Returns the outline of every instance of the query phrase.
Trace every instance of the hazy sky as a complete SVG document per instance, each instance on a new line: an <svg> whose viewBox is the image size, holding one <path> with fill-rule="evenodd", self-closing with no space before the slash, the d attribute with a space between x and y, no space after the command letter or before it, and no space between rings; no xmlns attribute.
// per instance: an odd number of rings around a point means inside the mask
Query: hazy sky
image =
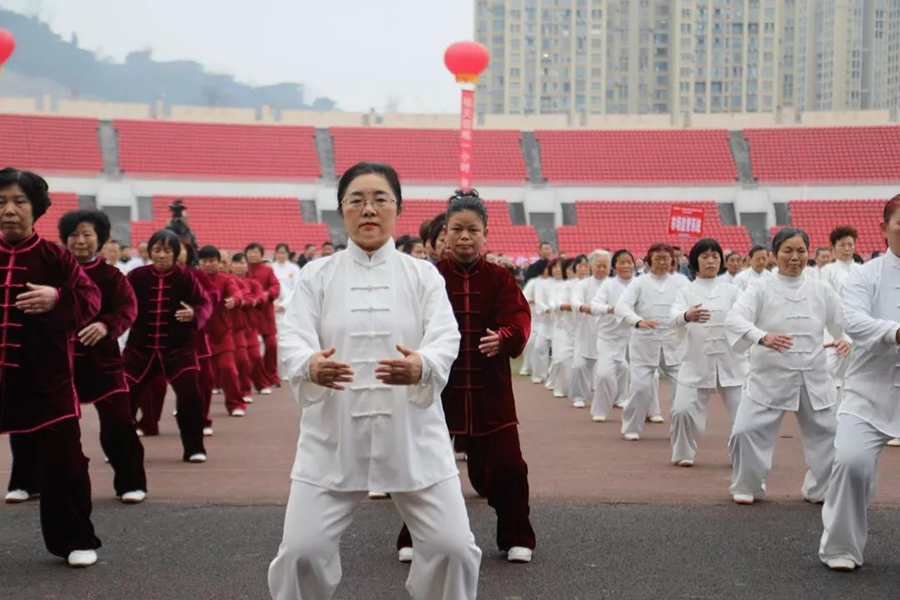
<svg viewBox="0 0 900 600"><path fill-rule="evenodd" d="M157 60L189 59L203 64L210 70L232 74L240 81L258 85L290 81L307 83L309 101L315 96L330 96L345 110L383 109L389 96L396 96L401 110L409 112L458 112L459 94L455 81L443 65L443 51L451 42L473 38L473 0L0 0L1 7L28 14L37 14L67 40L75 31L81 46L120 62L130 51L151 48Z"/></svg>

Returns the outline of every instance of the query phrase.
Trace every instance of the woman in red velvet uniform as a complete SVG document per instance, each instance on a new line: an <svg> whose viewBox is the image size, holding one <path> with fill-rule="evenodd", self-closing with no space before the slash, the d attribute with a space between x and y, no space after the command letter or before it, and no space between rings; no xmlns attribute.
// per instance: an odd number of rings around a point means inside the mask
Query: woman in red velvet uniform
<svg viewBox="0 0 900 600"><path fill-rule="evenodd" d="M462 337L459 352L442 395L443 406L450 435L466 438L467 465L470 482L497 512L497 544L511 562L530 562L537 540L529 519L527 465L522 457L517 428L517 420L509 360L523 353L531 328L530 308L510 271L503 266L485 261L481 255L487 236L487 211L476 191L458 191L451 199L447 212L445 258L436 265L446 282L446 287ZM405 526L397 542L401 560L411 559L411 540Z"/></svg>
<svg viewBox="0 0 900 600"><path fill-rule="evenodd" d="M259 315L257 325L259 335L263 337L264 349L263 363L265 376L268 380L269 385L260 391L263 395L272 393L270 387L280 387L280 379L278 375L277 338L274 303L279 296L281 288L278 279L273 270L269 265L262 262L264 250L261 244L255 242L248 245L245 250L245 254L249 269L248 276L259 283L262 288L263 301L258 305Z"/></svg>
<svg viewBox="0 0 900 600"><path fill-rule="evenodd" d="M208 335L213 361L224 391L226 409L232 417L243 417L246 413L247 406L242 397L235 358L235 343L233 335L233 314L239 310L238 305L241 299L240 287L230 276L219 272L220 255L218 249L208 244L199 250L200 268L206 276L218 299L205 329Z"/></svg>
<svg viewBox="0 0 900 600"><path fill-rule="evenodd" d="M176 394L177 419L183 446L183 460L196 463L206 462L207 457L203 442L203 425L204 409L200 386L197 344L198 332L208 319L212 309L211 302L193 270L174 263L181 250L181 244L176 234L168 230L162 230L155 233L149 241L151 264L131 271L127 277L138 300L138 316L131 329L124 355L125 372L129 384L133 415L138 410L143 389L159 372L163 373Z"/></svg>
<svg viewBox="0 0 900 600"><path fill-rule="evenodd" d="M72 368L72 338L97 316L101 303L100 291L82 269L68 250L40 238L33 228L34 222L45 213L50 204L47 182L35 174L6 167L0 173L0 292L3 300L0 306L0 433L21 433L36 439L42 533L47 549L54 555L67 558L70 566L85 567L96 563L100 540L95 536L90 517L92 506L88 462L82 451L79 425L80 407L75 391Z"/></svg>
<svg viewBox="0 0 900 600"><path fill-rule="evenodd" d="M235 351L235 359L238 375L239 389L245 404L252 403L252 391L251 364L247 350L246 331L246 319L244 307L249 301L246 295L249 291L249 285L245 288L242 284L242 279L236 276L232 271L232 258L224 251L220 251L221 260L220 265L220 272L234 282L239 292L237 306L232 313L232 329L231 334Z"/></svg>
<svg viewBox="0 0 900 600"><path fill-rule="evenodd" d="M232 270L240 285L243 298L243 334L249 369L249 379L254 387L262 394L270 394L272 382L267 373L259 345L260 320L265 318L266 314L264 305L266 301L266 295L260 283L249 275L248 263L244 254L236 253L232 259ZM251 391L250 386L245 386L244 390L248 398Z"/></svg>

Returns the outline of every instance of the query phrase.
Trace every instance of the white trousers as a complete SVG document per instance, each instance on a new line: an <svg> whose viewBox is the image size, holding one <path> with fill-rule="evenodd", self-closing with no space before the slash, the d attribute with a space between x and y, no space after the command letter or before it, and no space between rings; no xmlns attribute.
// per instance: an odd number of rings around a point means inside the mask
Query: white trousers
<svg viewBox="0 0 900 600"><path fill-rule="evenodd" d="M629 371L627 362L623 360L617 360L601 345L598 349L598 355L594 385L594 394L591 406L591 417L608 418L615 402L625 399L628 388Z"/></svg>
<svg viewBox="0 0 900 600"><path fill-rule="evenodd" d="M765 494L765 482L771 468L772 459L782 419L787 411L764 406L744 396L738 409L729 443L729 450L733 467L731 494L750 494L759 496ZM806 462L808 467L802 487L803 497L816 504L824 499L834 459L834 443L836 427L836 406L814 411L805 387L801 387L800 402L796 417L800 428Z"/></svg>
<svg viewBox="0 0 900 600"><path fill-rule="evenodd" d="M542 381L546 379L548 375L549 363L551 344L551 339L538 333L532 353L532 362L530 371L533 379L539 379Z"/></svg>
<svg viewBox="0 0 900 600"><path fill-rule="evenodd" d="M568 396L570 389L572 364L574 356L574 348L573 341L570 334L564 333L559 333L554 338L552 344L552 350L553 354L549 372L548 382L556 395Z"/></svg>
<svg viewBox="0 0 900 600"><path fill-rule="evenodd" d="M663 373L670 379L672 386L672 398L677 390L677 376L680 364L667 365L661 352L660 365L637 365L632 363L630 367L631 385L629 398L624 408L622 420L622 434L632 433L641 434L647 417L661 415L659 408L658 393L659 374Z"/></svg>
<svg viewBox="0 0 900 600"><path fill-rule="evenodd" d="M827 348L826 353L829 370L838 388L842 387L848 365L849 365L849 357L842 356L833 348Z"/></svg>
<svg viewBox="0 0 900 600"><path fill-rule="evenodd" d="M892 437L881 432L867 422L853 415L842 414L838 418L834 462L822 516L824 528L819 550L819 557L824 562L830 559L841 558L852 560L860 567L863 563L863 553L867 539L867 510L875 496L877 485L877 472L879 457L886 444Z"/></svg>
<svg viewBox="0 0 900 600"><path fill-rule="evenodd" d="M677 389L671 411L671 423L670 436L672 448L672 462L676 463L683 460L694 460L697 452L697 440L705 431L708 408L711 395L714 390L709 388L696 388L680 384ZM733 426L742 394L742 386L718 387L718 390L723 399Z"/></svg>
<svg viewBox="0 0 900 600"><path fill-rule="evenodd" d="M530 375L532 371L532 365L534 349L536 344L538 335L536 330L532 329L531 331L522 356L522 364L520 370L520 375Z"/></svg>
<svg viewBox="0 0 900 600"><path fill-rule="evenodd" d="M569 398L574 402L579 401L585 402L591 393L596 363L596 358L589 358L576 354L572 364Z"/></svg>
<svg viewBox="0 0 900 600"><path fill-rule="evenodd" d="M408 526L414 542L415 552L406 587L414 600L467 600L476 598L481 552L476 545L471 531L458 476L421 490L402 493L392 493L391 497L402 519ZM268 575L269 590L273 600L326 600L332 597L342 577L339 548L342 535L351 524L354 510L366 497L366 492L337 492L293 480L286 512L283 538L276 557L270 565Z"/></svg>

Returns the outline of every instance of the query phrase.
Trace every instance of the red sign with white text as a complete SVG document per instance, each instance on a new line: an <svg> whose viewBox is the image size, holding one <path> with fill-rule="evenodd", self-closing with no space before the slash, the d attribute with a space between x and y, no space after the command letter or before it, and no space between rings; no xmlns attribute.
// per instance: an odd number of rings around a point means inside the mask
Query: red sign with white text
<svg viewBox="0 0 900 600"><path fill-rule="evenodd" d="M460 136L459 140L460 158L459 166L460 168L460 189L467 190L472 188L473 131L474 111L475 106L474 101L474 90L466 89L462 89L462 96Z"/></svg>
<svg viewBox="0 0 900 600"><path fill-rule="evenodd" d="M703 234L704 216L704 209L697 207L672 204L670 210L668 224L668 234L672 235L701 238Z"/></svg>

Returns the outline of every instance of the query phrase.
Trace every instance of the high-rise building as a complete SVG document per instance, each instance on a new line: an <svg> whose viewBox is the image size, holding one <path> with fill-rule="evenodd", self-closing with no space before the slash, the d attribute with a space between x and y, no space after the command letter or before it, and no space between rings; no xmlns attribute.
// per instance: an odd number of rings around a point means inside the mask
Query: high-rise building
<svg viewBox="0 0 900 600"><path fill-rule="evenodd" d="M489 48L493 61L479 84L476 110L481 113L512 114L605 114L771 112L782 106L795 106L800 110L834 110L899 107L900 103L900 0L475 0L475 38Z"/></svg>

